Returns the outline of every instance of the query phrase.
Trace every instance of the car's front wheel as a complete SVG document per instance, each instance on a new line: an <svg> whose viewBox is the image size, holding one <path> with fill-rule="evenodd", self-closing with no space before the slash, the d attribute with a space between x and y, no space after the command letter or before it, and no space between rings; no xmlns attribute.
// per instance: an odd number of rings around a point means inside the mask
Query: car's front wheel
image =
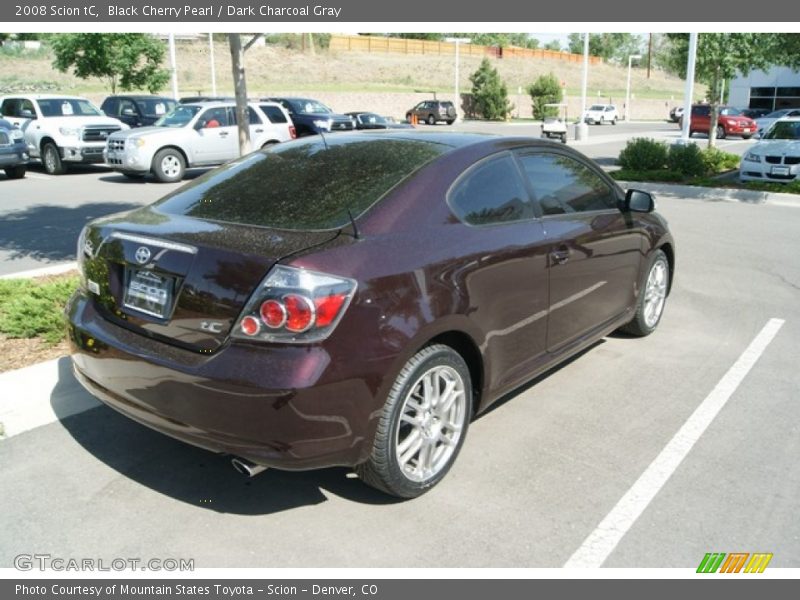
<svg viewBox="0 0 800 600"><path fill-rule="evenodd" d="M472 413L472 386L469 370L463 358L449 346L437 344L426 347L413 356L404 366L393 385L382 411L369 460L356 468L358 475L367 484L395 496L406 498L418 497L444 478L454 462L463 443Z"/></svg>
<svg viewBox="0 0 800 600"><path fill-rule="evenodd" d="M726 137L726 133L724 127L721 125L719 125L716 130L716 138L719 139L723 139Z"/></svg>
<svg viewBox="0 0 800 600"><path fill-rule="evenodd" d="M648 335L654 331L660 322L669 288L669 275L670 269L668 260L665 253L659 249L654 252L650 258L644 284L640 290L634 317L629 323L621 328L624 332L642 337Z"/></svg>
<svg viewBox="0 0 800 600"><path fill-rule="evenodd" d="M434 115L432 114L430 114L427 119L427 124L430 125L435 125L436 123L436 119Z"/></svg>
<svg viewBox="0 0 800 600"><path fill-rule="evenodd" d="M153 160L153 172L157 180L161 182L170 183L180 181L184 175L186 166L184 158L180 152L172 148L167 148L159 151L155 156Z"/></svg>
<svg viewBox="0 0 800 600"><path fill-rule="evenodd" d="M45 171L51 175L57 175L65 173L66 169L63 164L58 147L52 142L46 142L42 148L42 160Z"/></svg>
<svg viewBox="0 0 800 600"><path fill-rule="evenodd" d="M25 177L26 173L26 165L17 165L12 167L7 167L4 169L7 177L10 179L20 179Z"/></svg>

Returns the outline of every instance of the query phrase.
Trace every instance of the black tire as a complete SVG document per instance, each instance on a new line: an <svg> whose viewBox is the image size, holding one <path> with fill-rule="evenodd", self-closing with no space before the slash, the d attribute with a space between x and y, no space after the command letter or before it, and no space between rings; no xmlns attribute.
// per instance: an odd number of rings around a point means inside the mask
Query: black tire
<svg viewBox="0 0 800 600"><path fill-rule="evenodd" d="M436 119L434 115L432 114L430 114L427 118L426 122L427 122L428 125L435 125L436 123Z"/></svg>
<svg viewBox="0 0 800 600"><path fill-rule="evenodd" d="M401 498L414 498L426 492L443 479L455 461L466 436L472 412L472 386L469 370L463 358L449 346L437 344L422 349L406 363L393 385L383 408L369 459L356 467L357 474L367 485ZM412 400L412 394L425 376L436 369L443 370L452 376L459 378L463 391L463 398L458 406L453 403L450 410L457 412L460 423L460 431L453 445L438 446L433 452L441 451L448 454L435 472L420 480L415 480L399 463L398 448L412 436L413 431L400 440L402 430L415 428L402 418L408 409L408 400ZM410 453L412 461L416 458L418 468L426 438L419 432L416 439L422 438L420 448ZM442 421L431 415L434 411L432 406L427 412L429 419L427 428L441 426ZM420 401L414 396L413 401L421 406Z"/></svg>
<svg viewBox="0 0 800 600"><path fill-rule="evenodd" d="M185 173L186 165L182 154L174 148L165 148L156 153L153 160L152 170L157 180L164 183L172 183L182 180Z"/></svg>
<svg viewBox="0 0 800 600"><path fill-rule="evenodd" d="M614 117L612 121L611 122L613 126L614 124L614 127L617 123L617 117Z"/></svg>
<svg viewBox="0 0 800 600"><path fill-rule="evenodd" d="M747 140L751 139L752 135L750 134L744 134L741 136L743 140Z"/></svg>
<svg viewBox="0 0 800 600"><path fill-rule="evenodd" d="M716 129L716 138L719 139L725 139L726 135L725 129L722 125L718 125Z"/></svg>
<svg viewBox="0 0 800 600"><path fill-rule="evenodd" d="M568 143L567 142L567 136L565 133L560 135L560 141L564 144Z"/></svg>
<svg viewBox="0 0 800 600"><path fill-rule="evenodd" d="M4 169L6 176L10 179L21 179L25 177L26 173L26 165L15 165L17 166L8 167Z"/></svg>
<svg viewBox="0 0 800 600"><path fill-rule="evenodd" d="M454 119L450 120L447 120L446 123L448 125L452 125L455 121Z"/></svg>
<svg viewBox="0 0 800 600"><path fill-rule="evenodd" d="M640 289L633 320L619 329L624 332L633 335L642 337L651 334L657 327L662 317L667 295L669 291L669 262L664 252L660 248L651 254ZM654 270L663 268L663 299L654 320L648 314L649 282L654 275Z"/></svg>
<svg viewBox="0 0 800 600"><path fill-rule="evenodd" d="M407 113L406 116L406 121L410 123L412 119L412 115L411 113Z"/></svg>
<svg viewBox="0 0 800 600"><path fill-rule="evenodd" d="M66 169L61 158L59 150L55 143L51 142L47 142L42 146L41 155L41 159L46 173L53 175L58 175L66 173Z"/></svg>
<svg viewBox="0 0 800 600"><path fill-rule="evenodd" d="M144 178L145 174L143 173L127 171L121 171L121 174L125 176L127 178L133 180L140 180Z"/></svg>

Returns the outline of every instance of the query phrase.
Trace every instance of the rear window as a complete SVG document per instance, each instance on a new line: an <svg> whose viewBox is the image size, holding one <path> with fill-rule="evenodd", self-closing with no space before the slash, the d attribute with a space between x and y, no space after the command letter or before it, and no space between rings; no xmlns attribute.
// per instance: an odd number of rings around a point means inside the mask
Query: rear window
<svg viewBox="0 0 800 600"><path fill-rule="evenodd" d="M336 137L324 138L316 137L278 145L269 150L253 153L200 177L188 186L156 203L157 209L162 212L205 219L292 230L334 229L350 223L348 211L357 218L403 179L450 148L442 144L404 139Z"/></svg>
<svg viewBox="0 0 800 600"><path fill-rule="evenodd" d="M287 123L286 117L284 113L278 106L272 105L260 105L261 110L266 114L271 123Z"/></svg>

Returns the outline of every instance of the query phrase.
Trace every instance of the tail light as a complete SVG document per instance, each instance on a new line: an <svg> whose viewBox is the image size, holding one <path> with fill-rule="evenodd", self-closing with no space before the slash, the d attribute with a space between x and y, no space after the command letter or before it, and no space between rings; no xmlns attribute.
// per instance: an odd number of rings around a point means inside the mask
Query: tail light
<svg viewBox="0 0 800 600"><path fill-rule="evenodd" d="M354 280L293 267L279 265L274 267L252 295L236 323L232 334L235 338L257 340L267 342L302 343L316 342L327 338L341 319L357 288Z"/></svg>
<svg viewBox="0 0 800 600"><path fill-rule="evenodd" d="M290 126L289 129L291 139L295 139L297 138L297 134L295 126Z"/></svg>

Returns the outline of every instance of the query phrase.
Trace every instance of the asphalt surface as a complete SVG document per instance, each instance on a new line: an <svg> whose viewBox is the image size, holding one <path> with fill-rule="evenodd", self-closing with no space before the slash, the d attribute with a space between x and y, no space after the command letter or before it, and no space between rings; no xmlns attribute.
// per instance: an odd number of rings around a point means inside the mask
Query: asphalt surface
<svg viewBox="0 0 800 600"><path fill-rule="evenodd" d="M455 467L438 488L413 501L398 502L368 488L342 468L300 473L268 471L249 481L233 471L227 460L154 433L102 406L0 441L0 488L6 492L0 520L0 567L10 567L16 554L48 553L61 557L132 558L194 558L196 567L561 567L649 466L772 317L786 320L783 326L706 431L604 562L607 567L696 567L706 552L773 552L770 568L800 566L800 424L797 299L800 288L800 237L796 236L800 202L754 204L721 201L711 189L700 199L659 195L659 209L668 219L677 243L677 274L659 331L644 340L614 335L513 395L473 423ZM16 228L4 225L9 215L30 231L48 221L66 239L68 226L108 209L142 203L171 189L154 183L123 183L99 169L85 174L0 184L30 185L34 200L27 208L4 193L3 245ZM61 360L59 381L50 395L56 413L62 396L79 393L66 359ZM35 256L42 238L19 234L16 246L2 250ZM70 258L53 244L51 258ZM47 208L59 207L61 218L51 219ZM608 126L599 135L618 135Z"/></svg>
<svg viewBox="0 0 800 600"><path fill-rule="evenodd" d="M160 184L151 179L131 180L102 166L77 166L61 177L46 175L38 163L33 163L25 180L8 180L0 170L0 276L75 260L76 240L83 225L94 218L148 204L177 188L181 184ZM605 168L611 167L628 138L647 136L669 139L678 137L679 131L676 124L648 122L589 127L589 140L573 145ZM432 127L421 124L420 129L442 129L540 137L540 127L534 123L510 124L467 121L450 127L442 124ZM733 139L720 141L719 146L727 151L741 153L755 142ZM190 178L203 173L205 168L189 171Z"/></svg>

